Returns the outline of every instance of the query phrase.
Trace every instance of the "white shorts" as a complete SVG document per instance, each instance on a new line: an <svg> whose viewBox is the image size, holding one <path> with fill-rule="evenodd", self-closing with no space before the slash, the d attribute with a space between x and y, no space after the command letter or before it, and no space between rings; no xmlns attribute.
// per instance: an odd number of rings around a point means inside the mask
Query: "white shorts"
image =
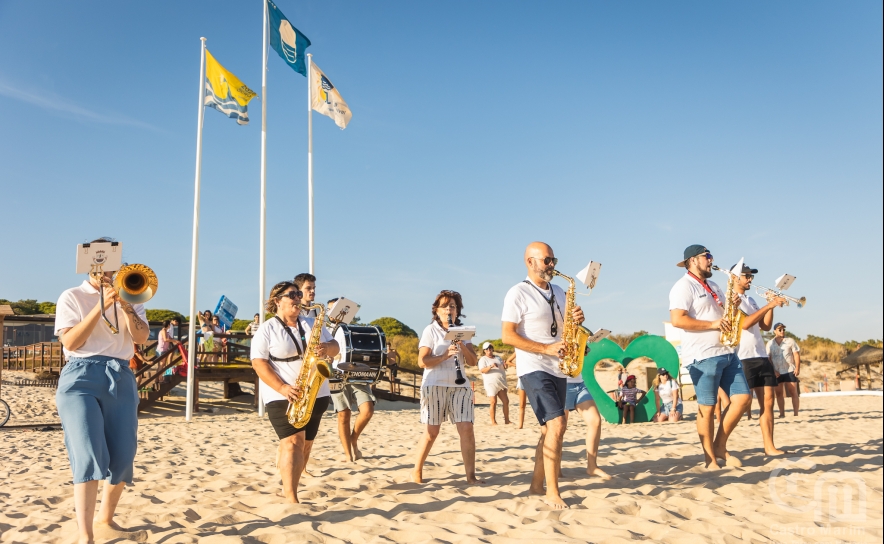
<svg viewBox="0 0 884 544"><path fill-rule="evenodd" d="M450 423L474 422L474 412L473 393L471 389L463 387L429 386L422 386L421 391L421 423L432 425L441 425L446 418Z"/></svg>

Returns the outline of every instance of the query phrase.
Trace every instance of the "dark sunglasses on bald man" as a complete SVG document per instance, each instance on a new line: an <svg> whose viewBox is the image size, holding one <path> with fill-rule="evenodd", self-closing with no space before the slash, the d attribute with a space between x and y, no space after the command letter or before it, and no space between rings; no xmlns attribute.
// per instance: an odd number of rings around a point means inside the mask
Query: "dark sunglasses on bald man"
<svg viewBox="0 0 884 544"><path fill-rule="evenodd" d="M549 266L550 264L555 265L557 264L558 260L557 258L551 257L544 257L541 261L545 264L543 265ZM532 257L539 260L541 258L537 257Z"/></svg>

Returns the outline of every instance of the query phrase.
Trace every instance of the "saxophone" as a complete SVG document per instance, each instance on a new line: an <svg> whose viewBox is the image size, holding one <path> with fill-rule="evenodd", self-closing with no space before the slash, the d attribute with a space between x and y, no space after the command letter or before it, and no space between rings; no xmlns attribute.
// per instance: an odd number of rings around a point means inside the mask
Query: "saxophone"
<svg viewBox="0 0 884 544"><path fill-rule="evenodd" d="M723 319L728 320L732 329L728 332L721 331L719 340L722 345L726 347L732 347L739 346L741 338L743 314L738 305L734 305L732 301L735 291L735 287L738 277L732 273L713 265L713 269L728 273L728 281L723 309L724 313Z"/></svg>
<svg viewBox="0 0 884 544"><path fill-rule="evenodd" d="M286 411L286 415L290 424L297 428L304 428L311 419L313 409L320 386L331 374L331 368L317 353L320 344L322 328L326 310L322 304L315 305L300 305L301 310L308 310L317 309L318 313L311 331L310 337L305 348L302 365L294 386L301 391L301 396L294 402L290 403Z"/></svg>
<svg viewBox="0 0 884 544"><path fill-rule="evenodd" d="M560 370L569 377L576 377L581 375L587 342L592 333L573 319L573 310L576 305L575 301L576 285L574 279L554 269L553 274L561 277L569 282L569 288L566 294L566 307L565 305L562 339L564 343L564 355L559 364Z"/></svg>

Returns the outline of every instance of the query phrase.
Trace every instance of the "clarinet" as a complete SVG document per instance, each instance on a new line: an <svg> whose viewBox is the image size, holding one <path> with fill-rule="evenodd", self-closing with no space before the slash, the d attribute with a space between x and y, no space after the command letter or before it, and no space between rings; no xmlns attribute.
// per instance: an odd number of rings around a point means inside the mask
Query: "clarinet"
<svg viewBox="0 0 884 544"><path fill-rule="evenodd" d="M458 385L465 383L466 379L463 375L457 355L455 354L454 358L455 362L455 366L456 376L455 383ZM449 328L454 325L451 317L449 314L448 319ZM452 341L452 344L456 343L456 341Z"/></svg>

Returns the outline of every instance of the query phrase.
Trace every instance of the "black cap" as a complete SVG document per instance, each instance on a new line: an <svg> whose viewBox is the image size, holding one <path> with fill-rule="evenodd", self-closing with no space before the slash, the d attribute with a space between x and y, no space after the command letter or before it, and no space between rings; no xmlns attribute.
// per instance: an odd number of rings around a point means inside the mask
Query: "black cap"
<svg viewBox="0 0 884 544"><path fill-rule="evenodd" d="M698 255L704 254L710 252L704 245L695 244L687 247L684 251L684 257L682 261L676 264L679 267L685 268L685 262L689 259Z"/></svg>
<svg viewBox="0 0 884 544"><path fill-rule="evenodd" d="M742 269L739 275L746 275L748 274L753 275L758 273L758 270L750 267L744 263L742 267ZM736 263L729 268L732 270L736 267Z"/></svg>
<svg viewBox="0 0 884 544"><path fill-rule="evenodd" d="M775 330L780 327L786 328L785 327L785 326L782 322L778 322L773 326L773 330Z"/></svg>
<svg viewBox="0 0 884 544"><path fill-rule="evenodd" d="M658 370L658 375L667 375L668 377L669 373L668 370L664 369L666 368L661 368L659 369Z"/></svg>

